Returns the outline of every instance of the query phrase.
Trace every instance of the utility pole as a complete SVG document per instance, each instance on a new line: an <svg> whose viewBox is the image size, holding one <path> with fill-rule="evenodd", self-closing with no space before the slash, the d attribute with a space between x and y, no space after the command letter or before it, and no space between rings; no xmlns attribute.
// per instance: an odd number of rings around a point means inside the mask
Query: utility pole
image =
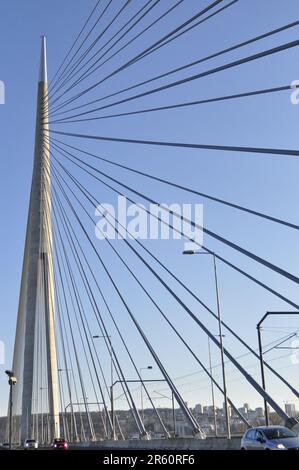
<svg viewBox="0 0 299 470"><path fill-rule="evenodd" d="M13 371L7 370L4 372L8 375L9 379L8 382L10 387L9 400L9 448L11 451L12 447L12 426L13 408L13 388L15 384L16 386L17 380L17 379L14 374Z"/></svg>
<svg viewBox="0 0 299 470"><path fill-rule="evenodd" d="M222 328L222 324L221 313L219 292L217 271L216 258L215 253L207 251L203 252L192 250L186 250L182 253L185 255L208 255L212 256L213 262L213 266L215 287L217 310L218 327L219 335L220 350L221 360L222 376L223 384L224 406L224 411L226 424L227 438L231 440L230 420L228 400L227 391L227 386L225 366L224 349Z"/></svg>
<svg viewBox="0 0 299 470"><path fill-rule="evenodd" d="M176 436L176 422L175 405L175 399L173 391L172 390L171 397L171 398L157 391L152 392L161 396L159 397L165 398L169 400L171 400L172 404L172 411L173 429L173 438L177 437Z"/></svg>
<svg viewBox="0 0 299 470"><path fill-rule="evenodd" d="M141 410L141 415L143 424L144 426L144 409L143 392L143 388L142 371L145 370L151 370L154 368L151 366L146 366L148 367L144 367L140 368L140 392Z"/></svg>
<svg viewBox="0 0 299 470"><path fill-rule="evenodd" d="M214 384L213 379L213 371L212 367L211 352L210 339L208 336L208 347L209 361L209 365L211 380L211 388L212 402L213 410L214 424L215 432L215 436L216 438L218 434L217 425L217 420L215 402Z"/></svg>
<svg viewBox="0 0 299 470"><path fill-rule="evenodd" d="M216 258L213 252L213 259L214 273L215 283L216 295L218 320L219 334L221 357L222 376L223 380L224 402L225 412L226 426L227 434L227 438L231 440L230 421L229 410L227 393L226 376L225 366L224 349L223 341L222 324L220 304L219 293L218 282L216 262Z"/></svg>
<svg viewBox="0 0 299 470"><path fill-rule="evenodd" d="M111 416L111 422L112 426L111 431L111 436L112 440L116 440L115 416L114 410L113 389L114 376L113 371L114 371L113 362L113 354L112 337L109 335L93 335L93 339L107 339L109 344L110 366L110 378L111 382L110 391Z"/></svg>
<svg viewBox="0 0 299 470"><path fill-rule="evenodd" d="M263 351L262 344L261 329L261 325L259 324L257 325L258 339L259 352L260 360L260 364L261 374L262 386L264 390L266 390L265 373L264 368ZM264 407L265 425L269 427L269 411L267 402L264 398Z"/></svg>
<svg viewBox="0 0 299 470"><path fill-rule="evenodd" d="M173 423L173 438L177 437L176 436L176 422L175 405L174 394L172 390L172 397L171 399L172 403L172 407Z"/></svg>
<svg viewBox="0 0 299 470"><path fill-rule="evenodd" d="M257 324L258 344L259 348L260 364L261 376L262 386L265 392L266 390L266 382L264 364L263 354L264 354L263 350L262 337L262 325L265 320L270 316L299 315L299 311L267 311L261 319ZM269 417L269 412L267 400L264 397L264 404L265 424L268 426L270 422Z"/></svg>

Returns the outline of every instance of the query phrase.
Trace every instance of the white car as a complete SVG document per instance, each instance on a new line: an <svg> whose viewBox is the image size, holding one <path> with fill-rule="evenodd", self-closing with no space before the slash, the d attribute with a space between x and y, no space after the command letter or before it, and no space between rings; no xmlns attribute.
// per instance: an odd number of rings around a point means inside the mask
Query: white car
<svg viewBox="0 0 299 470"><path fill-rule="evenodd" d="M24 443L24 449L28 450L31 449L38 449L38 441L37 441L34 439L26 439Z"/></svg>
<svg viewBox="0 0 299 470"><path fill-rule="evenodd" d="M244 435L241 442L241 450L288 450L290 449L295 450L299 450L299 439L298 434L284 426L275 426L262 426L254 428L248 429Z"/></svg>

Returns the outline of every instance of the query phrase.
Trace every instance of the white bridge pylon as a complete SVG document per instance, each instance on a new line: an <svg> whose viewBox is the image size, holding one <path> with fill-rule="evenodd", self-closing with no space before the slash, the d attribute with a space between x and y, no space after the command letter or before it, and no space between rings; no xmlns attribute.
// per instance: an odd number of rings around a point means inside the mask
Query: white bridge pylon
<svg viewBox="0 0 299 470"><path fill-rule="evenodd" d="M37 109L34 162L24 255L18 313L13 362L13 370L18 380L13 392L13 414L15 425L14 437L22 441L27 438L35 438L35 418L39 413L47 415L47 441L59 436L59 398L56 345L55 340L53 269L52 247L51 202L50 159L49 147L46 143L48 138L48 94L47 71L46 39L43 35L42 40L37 102Z"/></svg>

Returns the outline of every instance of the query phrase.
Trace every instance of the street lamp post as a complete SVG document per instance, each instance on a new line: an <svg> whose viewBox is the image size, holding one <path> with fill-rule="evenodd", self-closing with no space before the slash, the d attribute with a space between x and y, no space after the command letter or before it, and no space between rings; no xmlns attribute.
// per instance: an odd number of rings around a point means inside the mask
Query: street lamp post
<svg viewBox="0 0 299 470"><path fill-rule="evenodd" d="M111 412L112 432L112 440L115 440L116 437L115 432L115 417L114 408L113 403L114 405L113 392L113 387L112 387L114 379L113 362L113 356L112 337L109 335L93 335L93 339L98 339L102 338L104 339L108 339L109 344L110 360L110 375L111 379L110 394Z"/></svg>
<svg viewBox="0 0 299 470"><path fill-rule="evenodd" d="M142 374L142 370L152 370L153 368L152 366L148 366L146 367L140 368L140 380L141 378L140 391L141 407L141 411L142 421L144 425L144 411L143 394L143 385Z"/></svg>
<svg viewBox="0 0 299 470"><path fill-rule="evenodd" d="M266 391L266 386L265 375L263 354L262 335L261 331L262 329L262 324L268 316L273 315L298 315L299 313L299 312L279 311L275 311L277 312L266 312L266 313L257 324L258 342L259 351L260 363L261 376L262 384L263 389ZM268 427L269 423L269 412L267 402L264 398L264 405L265 423Z"/></svg>
<svg viewBox="0 0 299 470"><path fill-rule="evenodd" d="M227 393L225 365L224 354L223 336L222 329L222 324L220 304L218 282L216 259L215 253L209 252L201 252L193 250L186 250L182 254L189 255L197 254L200 255L209 255L213 257L213 262L214 274L216 297L217 309L218 325L220 346L221 360L222 371L224 400L225 414L227 434L227 438L230 439L231 437L230 425L229 410Z"/></svg>
<svg viewBox="0 0 299 470"><path fill-rule="evenodd" d="M67 418L63 412L62 413L62 418L63 422L64 432L68 434L68 439L69 441L73 441L73 421L74 417L73 408L71 405L71 419L70 424L71 422L70 431L69 428L69 424ZM69 380L69 374L68 376L69 371L72 375L73 374L73 370L68 368L58 368L58 373L66 372L67 382L70 400L72 404L72 401L71 384ZM61 400L62 402L63 387L63 383L61 378Z"/></svg>
<svg viewBox="0 0 299 470"><path fill-rule="evenodd" d="M172 393L171 398L157 391L153 391L153 392L161 396L159 397L165 398L169 400L171 400L172 404L172 411L173 429L173 437L177 436L176 435L176 422L175 409L174 394L172 390Z"/></svg>
<svg viewBox="0 0 299 470"><path fill-rule="evenodd" d="M176 422L175 407L174 394L172 390L172 399L171 397L172 402L172 406L173 422L173 436L175 439L176 435Z"/></svg>
<svg viewBox="0 0 299 470"><path fill-rule="evenodd" d="M116 380L111 386L111 395L110 393L111 399L111 409L114 410L114 402L113 389L116 384L121 383L133 383L156 382L165 382L165 379L158 379L140 380L135 379L133 380ZM148 366L151 368L152 368L152 366ZM143 420L142 423L144 426Z"/></svg>
<svg viewBox="0 0 299 470"><path fill-rule="evenodd" d="M17 382L17 378L15 376L13 371L7 370L5 372L9 378L8 382L10 387L9 398L9 448L11 451L12 447L12 416L13 398L13 387L16 383Z"/></svg>
<svg viewBox="0 0 299 470"><path fill-rule="evenodd" d="M217 429L217 419L216 415L215 398L214 390L213 373L211 357L211 350L210 343L210 339L208 336L208 345L209 361L209 365L211 380L211 388L212 402L213 410L214 422L215 436L216 438L218 434Z"/></svg>
<svg viewBox="0 0 299 470"><path fill-rule="evenodd" d="M44 421L43 404L43 393L42 393L44 390L48 390L48 387L40 387L39 389L41 393L41 435L42 442L46 442L46 437L45 439L46 434L44 431ZM47 413L45 413L46 415L47 417ZM48 421L48 418L47 419Z"/></svg>

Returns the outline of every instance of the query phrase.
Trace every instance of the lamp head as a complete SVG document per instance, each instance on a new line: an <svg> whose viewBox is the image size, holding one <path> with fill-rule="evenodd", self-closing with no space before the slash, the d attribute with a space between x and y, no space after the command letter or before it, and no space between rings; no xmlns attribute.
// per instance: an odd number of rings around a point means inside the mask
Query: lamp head
<svg viewBox="0 0 299 470"><path fill-rule="evenodd" d="M10 370L7 370L4 372L8 375L9 379L8 381L9 385L15 385L17 383L17 379L14 374L14 372Z"/></svg>

